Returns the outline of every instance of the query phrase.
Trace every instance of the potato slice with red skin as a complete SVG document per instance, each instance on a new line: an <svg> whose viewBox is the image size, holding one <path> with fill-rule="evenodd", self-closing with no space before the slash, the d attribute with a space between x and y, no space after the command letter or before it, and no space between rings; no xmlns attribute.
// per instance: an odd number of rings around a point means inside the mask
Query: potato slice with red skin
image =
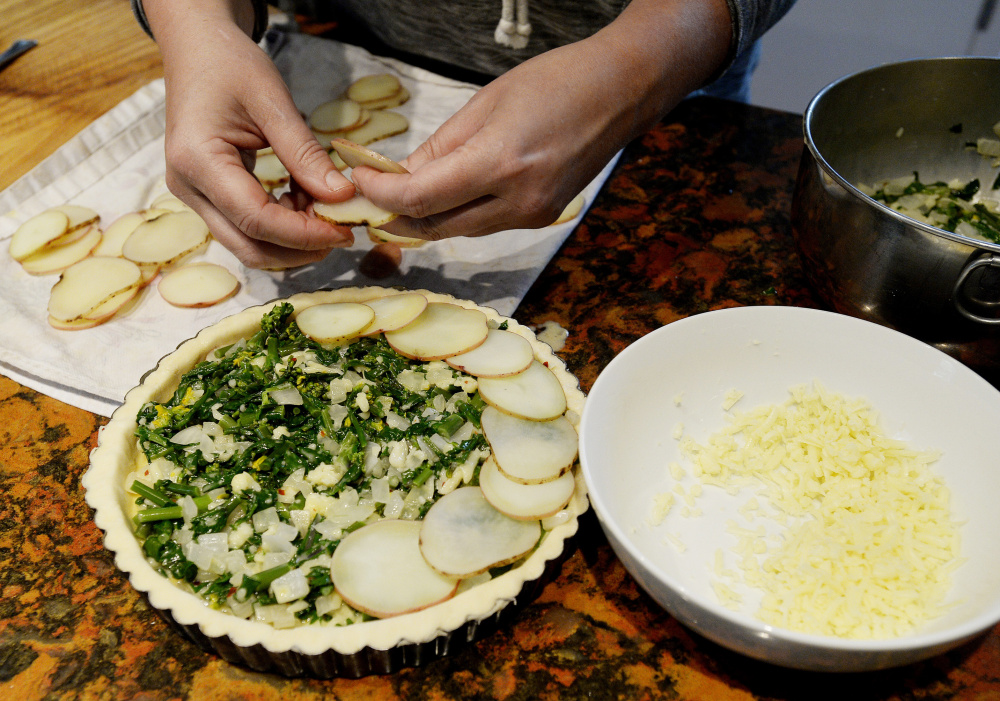
<svg viewBox="0 0 1000 701"><path fill-rule="evenodd" d="M177 307L194 308L201 308L215 305L235 295L240 286L239 280L227 269L217 264L206 262L200 262L183 265L172 270L162 277L156 288L165 301Z"/></svg>
<svg viewBox="0 0 1000 701"><path fill-rule="evenodd" d="M370 117L370 113L355 101L347 98L337 98L320 104L309 114L309 124L312 130L327 134L344 132L364 125Z"/></svg>
<svg viewBox="0 0 1000 701"><path fill-rule="evenodd" d="M515 375L527 369L534 359L532 347L527 339L513 332L499 329L490 329L486 339L481 345L469 352L447 358L446 361L451 367L477 377L505 377Z"/></svg>
<svg viewBox="0 0 1000 701"><path fill-rule="evenodd" d="M401 89L392 95L380 99L363 102L363 106L374 114L378 111L394 108L403 105L409 100L411 95L405 87L401 87Z"/></svg>
<svg viewBox="0 0 1000 701"><path fill-rule="evenodd" d="M484 572L491 568L515 562L533 549L541 535L540 522L513 519L503 514L488 503L480 487L459 487L441 498L427 511L420 529L420 550L430 567L445 575L464 578Z"/></svg>
<svg viewBox="0 0 1000 701"><path fill-rule="evenodd" d="M396 75L386 73L362 76L350 84L345 92L346 97L359 103L366 103L383 100L396 95L403 87Z"/></svg>
<svg viewBox="0 0 1000 701"><path fill-rule="evenodd" d="M394 331L404 327L420 316L428 304L427 298L419 293L412 292L395 295L388 295L365 303L374 311L375 315L370 324L360 334L365 336Z"/></svg>
<svg viewBox="0 0 1000 701"><path fill-rule="evenodd" d="M127 290L124 290L114 295L107 300L85 314L82 318L76 321L89 320L96 320L102 322L106 321L116 315L137 298L142 289L143 285L138 285Z"/></svg>
<svg viewBox="0 0 1000 701"><path fill-rule="evenodd" d="M97 256L109 256L120 257L123 244L139 224L147 220L147 216L141 212L132 212L124 215L115 220L103 233L101 241L90 255Z"/></svg>
<svg viewBox="0 0 1000 701"><path fill-rule="evenodd" d="M141 265L157 265L161 267L171 264L197 250L208 242L210 235L208 227L202 218L192 211L172 211L138 225L122 246L122 256Z"/></svg>
<svg viewBox="0 0 1000 701"><path fill-rule="evenodd" d="M577 217L580 213L585 203L585 199L582 193L580 193L570 201L556 220L551 224L552 226L564 223Z"/></svg>
<svg viewBox="0 0 1000 701"><path fill-rule="evenodd" d="M69 331L91 329L104 323L114 315L112 314L104 318L98 319L92 319L82 318L70 321L59 320L49 315L47 319L50 326L58 330L64 330Z"/></svg>
<svg viewBox="0 0 1000 701"><path fill-rule="evenodd" d="M282 186L288 183L290 179L290 175L288 171L275 154L272 152L264 155L257 154L253 174L265 189L269 191Z"/></svg>
<svg viewBox="0 0 1000 701"><path fill-rule="evenodd" d="M440 574L430 567L421 554L419 542L421 523L417 521L389 519L367 524L344 537L334 552L330 570L335 589L344 601L354 608L374 617L383 618L418 611L451 598L457 590L459 579Z"/></svg>
<svg viewBox="0 0 1000 701"><path fill-rule="evenodd" d="M564 415L545 421L534 421L506 414L492 406L488 406L482 411L481 422L483 434L490 445L493 457L501 471L511 480L523 484L536 484L556 480L571 469L578 453L579 437L573 425Z"/></svg>
<svg viewBox="0 0 1000 701"><path fill-rule="evenodd" d="M341 302L312 305L303 309L297 313L295 320L303 334L319 343L326 344L336 344L356 337L375 319L375 311L368 305L352 302Z"/></svg>
<svg viewBox="0 0 1000 701"><path fill-rule="evenodd" d="M54 207L54 210L64 213L68 218L70 223L66 234L71 233L75 230L99 223L100 217L96 211L90 208L79 205L67 204Z"/></svg>
<svg viewBox="0 0 1000 701"><path fill-rule="evenodd" d="M157 196L151 203L147 211L156 210L165 210L174 212L193 211L190 207L174 194L168 191ZM156 218L147 216L147 219Z"/></svg>
<svg viewBox="0 0 1000 701"><path fill-rule="evenodd" d="M494 459L488 458L481 467L479 475L479 485L487 501L497 510L513 519L522 520L536 520L552 516L566 506L575 491L576 483L573 473L569 470L555 480L536 484L523 484L510 479L498 468Z"/></svg>
<svg viewBox="0 0 1000 701"><path fill-rule="evenodd" d="M20 225L12 236L8 250L10 255L14 260L21 261L38 251L51 242L61 238L69 231L70 219L65 213L54 209L48 209L30 218Z"/></svg>
<svg viewBox="0 0 1000 701"><path fill-rule="evenodd" d="M46 247L22 260L21 264L25 271L34 275L43 275L59 273L74 264L86 258L99 243L101 239L101 233L99 228L92 224L87 229L85 233L74 241L63 246Z"/></svg>
<svg viewBox="0 0 1000 701"><path fill-rule="evenodd" d="M535 359L526 370L516 375L500 378L480 378L478 383L480 394L484 401L504 413L534 421L548 421L561 416L566 410L567 406L565 394L556 376L545 366Z"/></svg>
<svg viewBox="0 0 1000 701"><path fill-rule="evenodd" d="M68 267L62 274L51 290L47 309L50 316L60 321L70 321L87 316L98 318L114 312L114 308L105 314L101 312L91 314L94 310L119 293L139 286L141 282L141 271L136 264L122 258L100 256L86 258Z"/></svg>
<svg viewBox="0 0 1000 701"><path fill-rule="evenodd" d="M362 146L406 132L409 127L409 120L402 114L388 110L371 111L371 116L367 123L362 126L342 133L343 138Z"/></svg>
<svg viewBox="0 0 1000 701"><path fill-rule="evenodd" d="M405 174L409 172L406 168L391 159L377 152L343 138L333 138L331 142L331 148L339 154L344 162L350 167L368 166L385 173Z"/></svg>
<svg viewBox="0 0 1000 701"><path fill-rule="evenodd" d="M471 350L484 343L489 330L486 315L478 310L465 308L449 303L435 302L428 304L422 313L409 324L396 330L384 332L386 340L392 348L405 357L422 361L439 360Z"/></svg>
<svg viewBox="0 0 1000 701"><path fill-rule="evenodd" d="M424 245L428 241L421 239L397 235L375 227L369 226L366 229L370 241L376 244L389 243L394 244L402 248L415 248Z"/></svg>
<svg viewBox="0 0 1000 701"><path fill-rule="evenodd" d="M317 202L313 204L313 211L316 216L335 225L358 226L362 225L381 226L397 218L398 215L379 207L360 194L355 194L352 198L342 202L332 203Z"/></svg>

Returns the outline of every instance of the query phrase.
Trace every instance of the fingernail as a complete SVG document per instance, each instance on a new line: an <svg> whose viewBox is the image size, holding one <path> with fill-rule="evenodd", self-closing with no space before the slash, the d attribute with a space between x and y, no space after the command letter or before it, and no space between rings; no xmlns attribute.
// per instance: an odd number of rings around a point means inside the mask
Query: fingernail
<svg viewBox="0 0 1000 701"><path fill-rule="evenodd" d="M343 191L352 185L344 179L339 173L340 172L332 171L327 174L325 181L329 189L334 193Z"/></svg>

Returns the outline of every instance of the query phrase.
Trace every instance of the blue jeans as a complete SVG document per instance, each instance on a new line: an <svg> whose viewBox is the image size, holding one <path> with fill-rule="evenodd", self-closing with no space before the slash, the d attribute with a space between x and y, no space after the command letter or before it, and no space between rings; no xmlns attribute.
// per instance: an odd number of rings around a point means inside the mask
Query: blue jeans
<svg viewBox="0 0 1000 701"><path fill-rule="evenodd" d="M750 98L750 87L752 75L760 59L761 51L761 43L758 39L749 49L739 56L725 73L718 79L704 88L694 92L689 96L710 96L748 103Z"/></svg>

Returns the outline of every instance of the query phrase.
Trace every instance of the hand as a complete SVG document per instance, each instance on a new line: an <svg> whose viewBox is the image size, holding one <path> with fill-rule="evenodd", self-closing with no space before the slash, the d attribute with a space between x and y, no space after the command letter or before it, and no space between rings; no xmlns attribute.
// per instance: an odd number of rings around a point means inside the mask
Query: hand
<svg viewBox="0 0 1000 701"><path fill-rule="evenodd" d="M334 227L308 213L313 198L329 202L347 199L355 192L352 184L338 172L301 117L281 77L267 55L228 17L211 12L210 3L148 2L145 7L164 60L167 102L166 154L168 187L203 217L215 237L249 267L284 268L321 260L334 248L353 244L350 227ZM252 174L255 151L269 144L293 177L291 192L278 200L264 190Z"/></svg>
<svg viewBox="0 0 1000 701"><path fill-rule="evenodd" d="M378 206L405 215L382 228L394 234L432 240L456 236L480 236L507 229L543 227L555 220L569 201L591 181L618 150L658 120L682 98L705 81L725 58L731 28L725 1L700 3L666 0L634 0L616 21L594 36L532 58L486 86L405 161L409 175L386 174L359 167L352 175L356 187Z"/></svg>

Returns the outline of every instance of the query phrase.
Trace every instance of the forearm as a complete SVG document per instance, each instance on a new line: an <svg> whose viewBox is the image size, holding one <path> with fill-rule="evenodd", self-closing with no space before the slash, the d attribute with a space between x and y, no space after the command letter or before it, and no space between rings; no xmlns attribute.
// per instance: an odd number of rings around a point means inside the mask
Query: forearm
<svg viewBox="0 0 1000 701"><path fill-rule="evenodd" d="M625 141L635 138L657 122L690 92L704 86L727 64L733 41L733 23L727 0L633 0L616 20L592 38L598 53L609 63L607 79L617 84L615 92L628 105L629 123L623 124Z"/></svg>
<svg viewBox="0 0 1000 701"><path fill-rule="evenodd" d="M148 29L156 41L161 44L178 32L194 31L209 24L232 24L245 34L257 40L262 32L266 22L266 8L263 2L256 0L133 0L133 6L140 21L145 20Z"/></svg>

